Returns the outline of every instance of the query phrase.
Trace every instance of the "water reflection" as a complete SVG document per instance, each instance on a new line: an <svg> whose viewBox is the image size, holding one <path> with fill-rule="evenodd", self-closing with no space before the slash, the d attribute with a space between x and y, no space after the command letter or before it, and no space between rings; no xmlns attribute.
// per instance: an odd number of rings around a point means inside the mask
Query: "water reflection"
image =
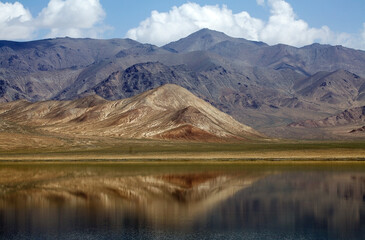
<svg viewBox="0 0 365 240"><path fill-rule="evenodd" d="M272 176L268 176L255 184L250 188L235 195L235 197L226 201L224 204L217 206L216 211L220 212L219 218L215 217L215 212L208 216L206 220L210 219L210 226L214 228L218 228L226 224L231 228L266 229L273 231L299 233L297 232L318 231L332 239L338 238L343 239L364 239L365 235L365 173L360 173L324 172L286 172ZM234 221L230 216L235 216Z"/></svg>
<svg viewBox="0 0 365 240"><path fill-rule="evenodd" d="M206 238L226 235L231 237L235 235L255 239L269 239L275 236L283 236L287 238L318 239L361 239L365 237L365 172L362 167L356 166L345 169L341 166L330 168L280 166L240 165L173 165L153 164L61 165L34 165L22 166L15 164L0 166L0 237L36 239L41 238L104 238L156 238L162 234L166 237L186 239L189 234L194 238L200 233Z"/></svg>

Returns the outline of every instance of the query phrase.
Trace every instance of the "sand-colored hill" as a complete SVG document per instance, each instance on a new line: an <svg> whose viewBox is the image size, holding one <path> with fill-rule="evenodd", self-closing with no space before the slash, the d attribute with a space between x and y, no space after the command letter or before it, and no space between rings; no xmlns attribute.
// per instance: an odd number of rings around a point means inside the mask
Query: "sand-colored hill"
<svg viewBox="0 0 365 240"><path fill-rule="evenodd" d="M194 95L184 88L172 84L168 84L143 93L131 98L114 101L108 101L98 96L94 95L71 101L48 101L32 103L23 100L4 104L0 107L0 119L22 126L28 126L40 131L78 136L108 136L138 139L146 138L210 141L233 140L245 140L263 138L261 134L249 127L238 122L228 115L220 111L208 103Z"/></svg>

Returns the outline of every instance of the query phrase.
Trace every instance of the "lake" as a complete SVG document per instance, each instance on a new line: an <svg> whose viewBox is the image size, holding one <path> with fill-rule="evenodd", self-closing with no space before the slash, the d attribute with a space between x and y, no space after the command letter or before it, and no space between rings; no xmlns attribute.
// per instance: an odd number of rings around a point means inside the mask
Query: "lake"
<svg viewBox="0 0 365 240"><path fill-rule="evenodd" d="M365 163L311 163L307 164L273 163L238 163L230 162L198 163L184 162L174 163L158 162L136 163L4 163L0 164L0 239L304 239L365 239Z"/></svg>

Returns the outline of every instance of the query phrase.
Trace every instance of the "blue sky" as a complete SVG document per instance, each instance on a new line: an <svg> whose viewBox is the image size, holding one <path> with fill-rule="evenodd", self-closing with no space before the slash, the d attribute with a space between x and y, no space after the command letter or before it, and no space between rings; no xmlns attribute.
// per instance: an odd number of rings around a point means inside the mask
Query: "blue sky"
<svg viewBox="0 0 365 240"><path fill-rule="evenodd" d="M262 41L272 44L282 43L300 47L315 42L337 45L338 44L365 50L365 0L359 0L234 0L217 1L211 0L184 1L180 0L143 0L129 1L121 0L117 1L107 0L25 0L9 1L0 1L0 39L17 40L21 41L51 37L61 37L65 36L76 37L111 38L121 38L128 37L143 42L147 42L160 45L179 39L201 28L206 27L220 31L232 36Z"/></svg>

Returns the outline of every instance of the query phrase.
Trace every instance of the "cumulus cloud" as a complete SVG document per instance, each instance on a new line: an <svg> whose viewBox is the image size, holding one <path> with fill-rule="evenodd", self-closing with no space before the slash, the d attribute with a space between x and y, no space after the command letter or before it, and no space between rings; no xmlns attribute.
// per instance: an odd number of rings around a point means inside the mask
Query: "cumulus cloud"
<svg viewBox="0 0 365 240"><path fill-rule="evenodd" d="M260 32L260 40L261 40L270 44L283 43L295 46L301 46L312 43L316 41L322 42L326 42L329 38L331 34L330 30L326 25L321 28L310 28L307 23L303 20L297 18L292 7L288 3L283 0L269 0L268 3L271 10L271 15L268 21L265 26Z"/></svg>
<svg viewBox="0 0 365 240"><path fill-rule="evenodd" d="M189 2L178 7L174 7L168 12L163 12L153 11L150 17L141 22L139 26L128 31L126 36L138 41L152 43L158 45L162 45L172 41L175 41L192 33L202 28L208 28L223 32L233 37L242 37L250 40L263 41L272 44L282 43L300 47L315 42L331 44L340 44L351 47L359 48L358 40L352 35L344 33L334 33L328 26L324 26L317 28L310 27L307 22L297 16L290 4L283 0L256 0L258 4L263 6L267 5L270 10L270 18L266 21L255 18L245 11L235 14L224 5L207 6L201 6L195 3Z"/></svg>
<svg viewBox="0 0 365 240"><path fill-rule="evenodd" d="M37 17L33 18L29 10L27 10L20 2L10 3L6 3L0 2L0 39L11 40L26 40L34 38L37 32L41 30L49 33L44 37L61 37L65 36L76 37L100 37L107 27L102 25L103 20L105 17L105 13L99 1L100 0L50 0L47 6L39 13Z"/></svg>
<svg viewBox="0 0 365 240"><path fill-rule="evenodd" d="M169 42L183 37L202 28L208 28L224 32L234 37L244 37L250 39L258 39L258 31L256 30L263 28L263 23L261 20L251 17L249 13L243 12L234 15L231 10L224 5L221 7L217 5L213 6L201 6L195 3L187 3L177 7L173 7L168 13L162 13L155 11L152 12L150 17L145 20L136 28L132 29L127 32L127 37L141 41L162 45Z"/></svg>
<svg viewBox="0 0 365 240"><path fill-rule="evenodd" d="M25 9L23 5L18 2L12 3L4 3L0 2L0 39L8 40L17 39L30 39L34 31L34 27L31 23L33 19L31 14L29 10Z"/></svg>
<svg viewBox="0 0 365 240"><path fill-rule="evenodd" d="M49 37L65 36L76 37L81 37L85 36L96 37L100 30L95 26L100 23L101 23L105 16L105 13L99 1L100 0L50 0L47 7L43 9L37 18L37 23L40 28L50 29Z"/></svg>

